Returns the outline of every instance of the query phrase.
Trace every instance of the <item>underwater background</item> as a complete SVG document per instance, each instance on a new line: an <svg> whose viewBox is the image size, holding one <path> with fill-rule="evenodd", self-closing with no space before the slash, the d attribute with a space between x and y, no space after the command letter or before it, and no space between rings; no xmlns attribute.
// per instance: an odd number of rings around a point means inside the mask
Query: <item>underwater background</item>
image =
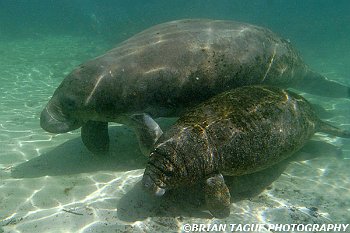
<svg viewBox="0 0 350 233"><path fill-rule="evenodd" d="M150 0L113 0L0 0L0 214L0 232L183 232L182 225L186 223L335 223L350 223L350 141L320 134L315 135L314 140L298 153L295 160L289 163L284 163L256 175L229 180L233 199L230 217L220 220L211 218L209 214L201 209L200 198L193 192L187 191L161 200L147 196L139 186L147 159L139 152L136 138L131 130L124 126L115 124L111 127L112 151L109 157L96 157L86 150L80 139L80 130L58 135L47 133L39 125L40 112L64 77L78 65L104 53L120 42L149 27L167 21L185 18L200 18L227 19L246 22L266 27L287 39L296 47L307 64L313 69L329 78L350 86L350 2L345 0L295 0L291 1L275 0L246 1L242 0L176 0L172 1ZM319 104L328 111L320 117L339 127L350 130L350 100L328 98L303 94L310 102ZM167 118L159 122L165 126L169 124Z"/></svg>

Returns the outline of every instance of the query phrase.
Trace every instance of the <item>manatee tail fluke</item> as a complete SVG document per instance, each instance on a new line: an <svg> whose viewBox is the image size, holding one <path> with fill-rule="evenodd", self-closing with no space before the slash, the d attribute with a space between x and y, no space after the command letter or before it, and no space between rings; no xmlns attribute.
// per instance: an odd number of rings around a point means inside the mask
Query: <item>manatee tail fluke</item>
<svg viewBox="0 0 350 233"><path fill-rule="evenodd" d="M350 98L350 87L344 85L335 81L330 80L320 74L310 70L311 71L308 71L305 77L295 88L304 91L308 93L317 95L322 96L334 98Z"/></svg>
<svg viewBox="0 0 350 233"><path fill-rule="evenodd" d="M318 131L321 132L332 135L339 137L346 138L350 138L350 131L346 130L343 130L336 127L326 122L320 121L320 122L319 126Z"/></svg>

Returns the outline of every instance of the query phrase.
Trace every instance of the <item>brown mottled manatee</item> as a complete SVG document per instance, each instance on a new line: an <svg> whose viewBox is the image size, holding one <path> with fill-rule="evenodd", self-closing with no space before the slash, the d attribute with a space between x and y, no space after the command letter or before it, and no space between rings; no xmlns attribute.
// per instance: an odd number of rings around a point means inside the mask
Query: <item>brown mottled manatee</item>
<svg viewBox="0 0 350 233"><path fill-rule="evenodd" d="M105 54L81 65L71 72L57 88L48 104L42 112L40 122L43 129L53 133L64 133L82 127L82 138L88 149L94 152L107 152L109 144L108 122L116 122L130 125L135 129L146 154L162 132L153 118L161 117L178 116L186 107L193 106L221 92L244 85L263 84L297 88L311 93L334 97L349 97L349 88L326 78L310 70L303 62L297 52L288 41L281 38L268 29L240 22L204 19L189 19L169 22L152 27L132 37Z"/></svg>
<svg viewBox="0 0 350 233"><path fill-rule="evenodd" d="M322 121L317 117L309 103L302 97L292 92L275 87L267 86L245 86L219 94L184 113L171 128L162 135L157 142L152 152L142 180L144 187L149 191L159 196L164 194L166 190L192 185L199 182L203 183L207 207L215 217L225 217L229 215L230 194L222 176L237 176L257 172L273 165L287 158L302 147L312 136L316 132L322 132L341 137L350 138L350 132L341 130Z"/></svg>

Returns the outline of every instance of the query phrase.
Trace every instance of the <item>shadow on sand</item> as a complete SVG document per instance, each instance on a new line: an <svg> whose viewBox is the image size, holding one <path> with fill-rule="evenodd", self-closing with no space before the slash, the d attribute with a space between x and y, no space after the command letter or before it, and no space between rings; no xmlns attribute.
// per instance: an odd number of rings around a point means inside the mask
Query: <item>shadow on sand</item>
<svg viewBox="0 0 350 233"><path fill-rule="evenodd" d="M111 143L110 150L107 154L101 155L94 155L85 148L80 137L70 140L58 146L52 150L19 165L13 168L11 175L15 178L30 178L46 176L54 176L74 174L85 173L104 170L123 171L138 169L144 168L147 161L146 157L142 155L139 149L138 143L134 134L130 129L125 126L116 126L109 129Z"/></svg>

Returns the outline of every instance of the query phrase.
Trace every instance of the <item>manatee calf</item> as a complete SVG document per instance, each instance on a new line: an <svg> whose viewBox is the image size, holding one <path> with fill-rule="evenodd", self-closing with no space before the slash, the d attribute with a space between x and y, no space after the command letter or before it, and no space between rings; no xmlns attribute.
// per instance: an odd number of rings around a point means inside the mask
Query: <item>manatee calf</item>
<svg viewBox="0 0 350 233"><path fill-rule="evenodd" d="M215 217L225 217L229 215L230 194L222 176L237 176L257 172L275 164L287 158L302 147L312 136L316 132L322 132L341 137L350 138L350 132L340 130L322 121L317 117L307 101L302 97L292 92L275 87L259 86L247 86L231 90L217 95L185 113L177 121L174 125L159 138L152 152L143 177L143 186L149 191L159 196L164 194L166 190L192 185L199 182L203 182L207 207Z"/></svg>
<svg viewBox="0 0 350 233"><path fill-rule="evenodd" d="M281 38L268 29L239 22L203 19L193 19L169 22L152 27L132 37L105 54L81 65L71 72L58 87L41 114L40 122L43 129L53 133L64 133L82 127L81 132L84 144L93 152L107 152L109 144L108 122L117 122L132 126L136 131L144 152L148 153L150 148L162 132L153 118L161 117L178 116L186 107L193 106L221 92L244 85L265 84L295 88L316 94L334 97L349 97L349 88L326 78L308 68L288 41Z"/></svg>

